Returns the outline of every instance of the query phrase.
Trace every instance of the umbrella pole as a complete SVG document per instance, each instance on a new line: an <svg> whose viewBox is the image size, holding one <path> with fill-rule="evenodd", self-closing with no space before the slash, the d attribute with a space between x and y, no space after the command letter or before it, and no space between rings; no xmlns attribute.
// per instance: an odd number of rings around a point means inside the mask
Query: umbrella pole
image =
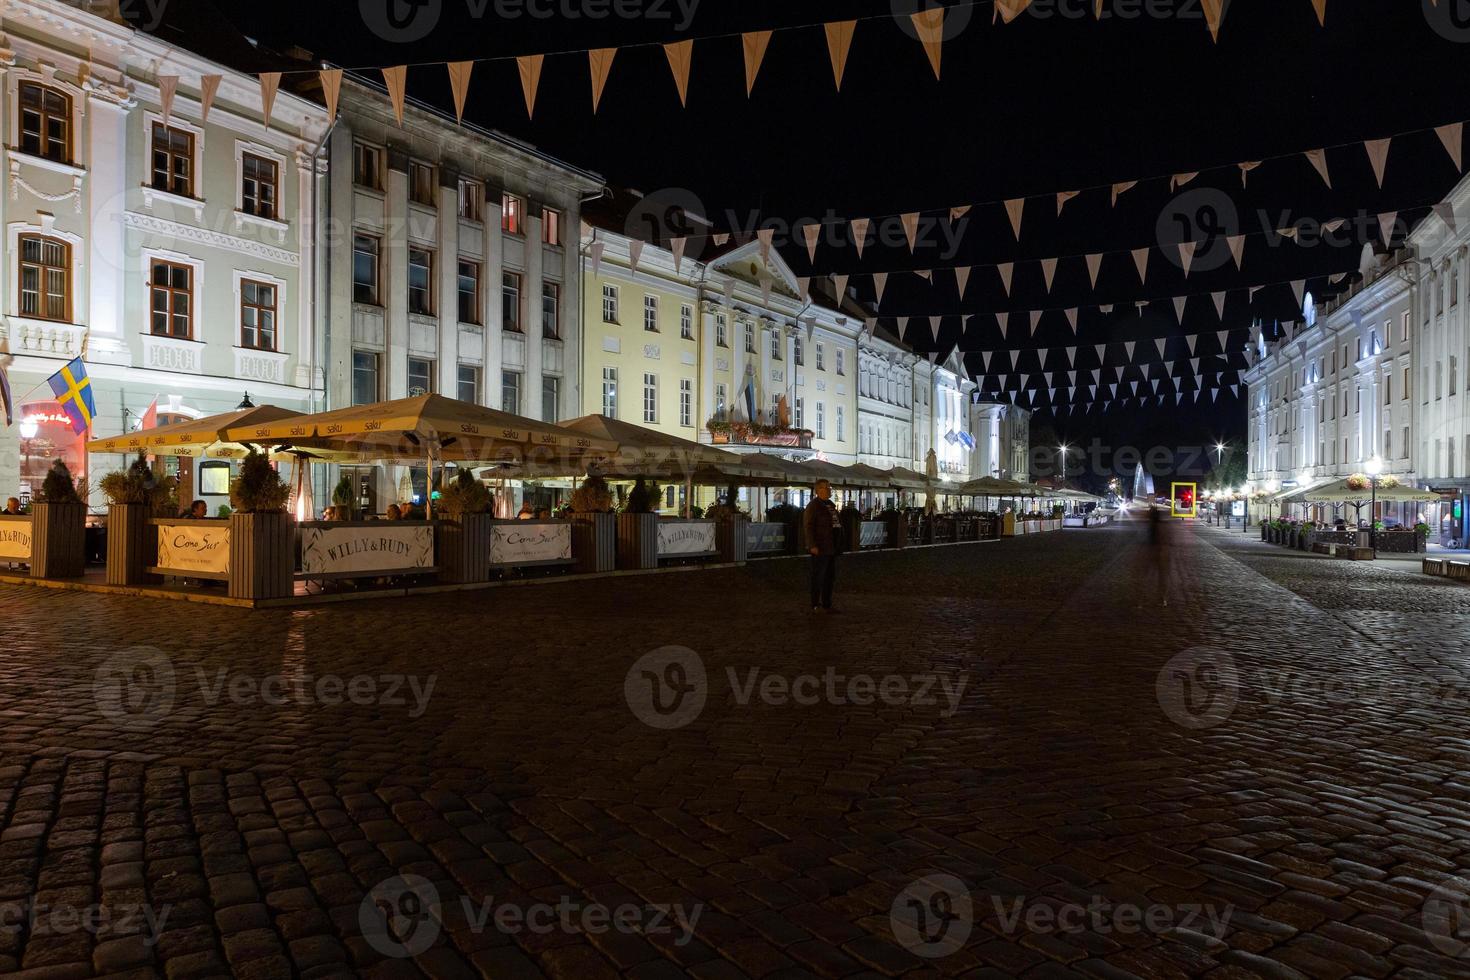
<svg viewBox="0 0 1470 980"><path fill-rule="evenodd" d="M685 485L685 519L690 519L692 516L692 474L686 472Z"/></svg>
<svg viewBox="0 0 1470 980"><path fill-rule="evenodd" d="M433 482L433 449L431 441L426 448L426 487L425 510L426 520L433 520L432 504Z"/></svg>

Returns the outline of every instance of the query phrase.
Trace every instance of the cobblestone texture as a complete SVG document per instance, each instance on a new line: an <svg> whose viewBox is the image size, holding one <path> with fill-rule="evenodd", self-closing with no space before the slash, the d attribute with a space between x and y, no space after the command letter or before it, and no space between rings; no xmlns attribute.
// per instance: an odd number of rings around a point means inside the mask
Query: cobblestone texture
<svg viewBox="0 0 1470 980"><path fill-rule="evenodd" d="M276 613L0 587L0 971L33 975L565 977L1468 977L1452 936L1436 942L1430 893L1462 872L1470 855L1470 743L1465 734L1470 589L1390 568L1296 557L1234 532L1181 528L1158 550L1137 523L991 544L850 557L839 572L840 617L805 613L802 562ZM741 703L750 668L787 678L837 672L966 681L958 705ZM633 661L666 644L697 651L709 678L706 706L687 726L662 731L639 722L623 695ZM700 911L691 934L478 928L472 913L486 900L497 907L671 905ZM963 946L936 959L918 955L889 912L905 889L936 872L964 882L975 924ZM365 895L401 874L428 880L441 902L432 945L410 959L390 958L360 924ZM231 680L296 675L407 675L435 685L422 713L405 684L401 704L270 703ZM1197 728L1161 705L1159 690L1194 657L1225 665L1232 710ZM1164 911L1152 927L1049 928L1032 913L1080 906ZM130 707L138 712L171 672L174 688L160 717L118 712L97 671L131 663ZM109 914L93 928L23 910L94 908ZM127 652L142 645L162 650L167 666ZM1226 915L1219 931L1191 909Z"/></svg>

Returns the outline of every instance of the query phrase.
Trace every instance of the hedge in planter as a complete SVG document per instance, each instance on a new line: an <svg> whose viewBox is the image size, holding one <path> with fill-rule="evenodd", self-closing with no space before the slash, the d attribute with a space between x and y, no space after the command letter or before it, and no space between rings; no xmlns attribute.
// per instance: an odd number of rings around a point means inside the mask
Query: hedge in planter
<svg viewBox="0 0 1470 980"><path fill-rule="evenodd" d="M613 495L605 479L598 474L589 474L574 491L570 500L573 540L573 554L576 561L576 571L585 573L612 571L616 566L617 542L617 517L614 511Z"/></svg>
<svg viewBox="0 0 1470 980"><path fill-rule="evenodd" d="M42 578L82 577L85 570L85 529L86 509L68 468L62 460L56 460L46 477L32 507L32 576Z"/></svg>
<svg viewBox="0 0 1470 980"><path fill-rule="evenodd" d="M171 517L177 511L176 482L171 476L158 480L142 454L126 470L106 474L100 482L100 488L108 500L106 582L113 585L135 585L155 580L145 569L157 564L157 537L148 521L153 517Z"/></svg>
<svg viewBox="0 0 1470 980"><path fill-rule="evenodd" d="M494 501L490 491L466 469L460 469L454 481L442 487L435 512L444 519L436 526L437 561L444 581L457 583L480 582L489 580L490 535Z"/></svg>
<svg viewBox="0 0 1470 980"><path fill-rule="evenodd" d="M241 463L239 474L231 486L230 547L229 595L233 598L254 599L282 598L292 594L294 587L294 521L286 511L290 490L265 455L252 450Z"/></svg>

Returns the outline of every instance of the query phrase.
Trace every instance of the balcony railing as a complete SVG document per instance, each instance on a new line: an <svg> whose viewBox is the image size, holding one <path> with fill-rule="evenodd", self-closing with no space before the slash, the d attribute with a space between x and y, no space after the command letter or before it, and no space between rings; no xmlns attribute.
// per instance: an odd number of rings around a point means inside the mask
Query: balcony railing
<svg viewBox="0 0 1470 980"><path fill-rule="evenodd" d="M814 433L809 430L745 422L712 421L707 426L713 445L733 445L795 449L811 449Z"/></svg>

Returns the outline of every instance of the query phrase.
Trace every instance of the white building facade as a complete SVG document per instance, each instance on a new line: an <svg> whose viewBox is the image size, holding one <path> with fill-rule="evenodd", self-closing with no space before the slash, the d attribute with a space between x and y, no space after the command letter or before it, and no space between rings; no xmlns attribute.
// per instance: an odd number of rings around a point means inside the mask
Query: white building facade
<svg viewBox="0 0 1470 980"><path fill-rule="evenodd" d="M434 392L547 422L574 417L585 401L580 382L582 283L577 245L583 199L601 193L601 178L553 159L525 145L410 103L400 126L385 92L347 78L342 85L339 119L330 138L329 214L332 244L327 272L330 303L322 358L328 369L327 404L333 408ZM415 495L424 493L422 469L391 466L349 468L360 505L374 510L399 497L402 478L411 474Z"/></svg>
<svg viewBox="0 0 1470 980"><path fill-rule="evenodd" d="M988 477L1030 482L1030 411L1008 402L992 401L979 401L972 407L972 435L976 442L971 465L971 474L973 478Z"/></svg>
<svg viewBox="0 0 1470 980"><path fill-rule="evenodd" d="M906 347L875 330L871 336L861 335L858 344L859 379L858 398L859 462L882 469L901 467L912 469L923 462L916 454L914 415L914 386L919 358Z"/></svg>
<svg viewBox="0 0 1470 980"><path fill-rule="evenodd" d="M307 411L323 375L311 352L315 294L312 203L327 115L321 107L282 91L266 125L257 78L229 70L78 5L52 0L14 0L0 8L0 87L6 103L0 121L6 183L0 206L7 256L0 271L0 342L16 404L17 425L0 429L0 493L25 497L35 490L54 458L91 483L124 460L98 456L88 472L84 441L133 429L156 399L160 424L232 410L245 399ZM76 356L84 359L97 411L89 434L74 434L45 380ZM229 464L217 464L207 479L185 460L189 490L213 505L227 501ZM163 91L178 85L165 119ZM206 120L206 86L214 92Z"/></svg>

